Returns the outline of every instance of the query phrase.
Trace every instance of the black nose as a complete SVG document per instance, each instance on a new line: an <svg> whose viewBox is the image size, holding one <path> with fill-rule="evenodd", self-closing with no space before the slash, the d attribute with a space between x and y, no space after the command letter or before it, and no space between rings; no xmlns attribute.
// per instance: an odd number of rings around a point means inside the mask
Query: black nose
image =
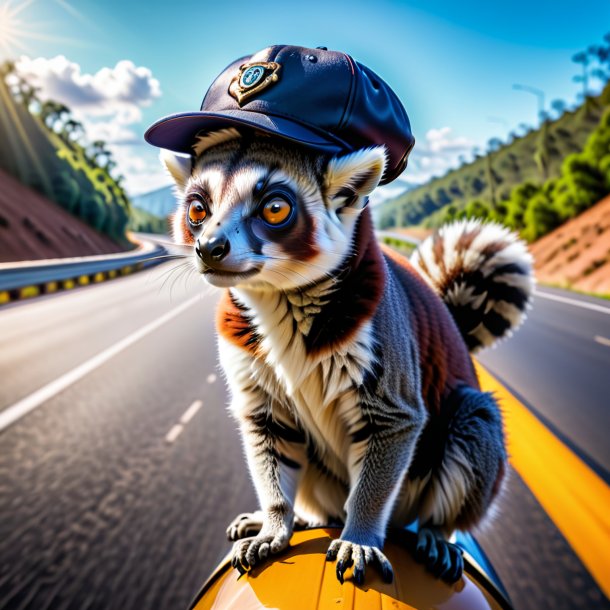
<svg viewBox="0 0 610 610"><path fill-rule="evenodd" d="M228 238L223 234L219 234L203 241L198 240L195 248L197 255L201 258L203 262L209 265L221 261L229 253L230 245Z"/></svg>

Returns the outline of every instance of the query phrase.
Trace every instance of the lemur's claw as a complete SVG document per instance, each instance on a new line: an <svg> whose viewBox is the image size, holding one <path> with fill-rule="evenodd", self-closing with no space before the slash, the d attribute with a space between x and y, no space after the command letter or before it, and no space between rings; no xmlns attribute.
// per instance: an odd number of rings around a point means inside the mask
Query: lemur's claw
<svg viewBox="0 0 610 610"><path fill-rule="evenodd" d="M254 537L242 539L236 542L233 547L231 565L242 573L242 569L248 571L253 567L263 562L269 555L278 553L285 549L289 544L290 534L287 532L282 532L275 535L260 534Z"/></svg>
<svg viewBox="0 0 610 610"><path fill-rule="evenodd" d="M252 513L243 513L237 516L231 523L226 530L227 538L231 541L236 541L248 537L257 535L262 528L263 520L263 516L261 511L257 511Z"/></svg>
<svg viewBox="0 0 610 610"><path fill-rule="evenodd" d="M362 585L364 581L365 569L366 565L376 564L380 570L382 577L385 582L392 582L393 578L393 571L390 563L383 553L377 547L357 544L339 539L332 541L326 555L326 561L332 561L337 559L336 572L339 582L343 585L346 570L353 565L354 567L352 577L354 581L357 585Z"/></svg>
<svg viewBox="0 0 610 610"><path fill-rule="evenodd" d="M461 549L457 546L448 542L433 530L428 528L421 528L418 534L418 538L415 553L415 560L427 567L425 568L436 577L451 583L457 582L461 578L463 571L463 559Z"/></svg>

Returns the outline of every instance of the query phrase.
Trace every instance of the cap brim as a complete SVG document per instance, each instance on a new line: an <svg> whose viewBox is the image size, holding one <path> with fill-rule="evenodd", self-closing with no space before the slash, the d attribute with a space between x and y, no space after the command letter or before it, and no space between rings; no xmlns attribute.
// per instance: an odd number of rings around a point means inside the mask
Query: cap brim
<svg viewBox="0 0 610 610"><path fill-rule="evenodd" d="M145 140L152 145L179 153L192 154L196 136L231 127L247 127L296 142L332 154L352 150L348 144L328 133L314 130L290 119L244 110L227 110L219 113L207 112L195 112L174 114L160 119L148 128L144 135Z"/></svg>

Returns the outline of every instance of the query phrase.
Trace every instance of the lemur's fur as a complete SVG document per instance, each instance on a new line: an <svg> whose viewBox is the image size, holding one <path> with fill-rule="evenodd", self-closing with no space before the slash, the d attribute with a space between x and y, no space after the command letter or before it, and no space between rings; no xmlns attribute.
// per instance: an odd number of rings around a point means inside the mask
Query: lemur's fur
<svg viewBox="0 0 610 610"><path fill-rule="evenodd" d="M163 155L166 166L176 181L180 202L172 222L177 243L202 245L220 232L231 242L228 256L212 268L193 254L194 264L210 283L226 287L216 316L220 357L232 394L231 411L238 423L262 511L238 517L227 530L234 541L233 566L246 569L288 546L295 518L310 524L343 523L341 538L330 545L328 560L337 559L337 575L342 582L345 570L353 563L355 580L362 582L365 564L377 563L388 580L392 568L381 551L389 526L403 527L418 517L420 529L417 557L439 576L455 581L461 572L461 555L443 539L455 528L468 529L480 522L500 488L506 457L500 413L492 395L480 391L467 346L487 345L519 323L531 294L531 260L522 243L499 226L470 222L452 225L425 242L414 255L414 265L376 242L366 200L381 178L385 167L384 148L365 149L333 159L264 135L240 134L232 128L197 140L192 159ZM289 229L268 228L259 215L261 202L279 183L291 195L297 216ZM210 213L200 228L191 227L186 214L193 193L205 201Z"/></svg>

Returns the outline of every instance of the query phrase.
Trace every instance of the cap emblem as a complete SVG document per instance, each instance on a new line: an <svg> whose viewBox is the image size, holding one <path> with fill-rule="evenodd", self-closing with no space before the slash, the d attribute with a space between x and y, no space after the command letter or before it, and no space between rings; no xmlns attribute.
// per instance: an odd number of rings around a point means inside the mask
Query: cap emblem
<svg viewBox="0 0 610 610"><path fill-rule="evenodd" d="M243 64L240 68L238 74L234 76L229 87L229 93L236 98L241 107L244 100L261 91L279 80L279 74L280 64L273 62L257 62L253 63Z"/></svg>

